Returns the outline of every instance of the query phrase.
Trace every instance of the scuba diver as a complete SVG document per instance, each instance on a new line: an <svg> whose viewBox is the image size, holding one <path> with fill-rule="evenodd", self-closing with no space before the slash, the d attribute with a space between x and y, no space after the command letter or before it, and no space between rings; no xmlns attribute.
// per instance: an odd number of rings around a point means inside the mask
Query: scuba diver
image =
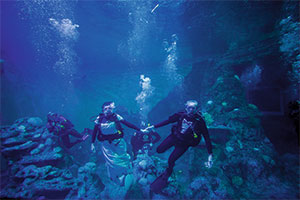
<svg viewBox="0 0 300 200"><path fill-rule="evenodd" d="M83 133L80 134L79 132L74 129L74 125L67 119L61 115L54 113L49 112L47 115L47 123L46 128L47 126L48 131L54 133L55 136L60 137L62 141L64 146L69 149L70 148L79 143L85 140L86 140L89 135L84 135L88 130L89 129L84 129ZM71 142L69 136L71 135L81 139L77 139L75 142Z"/></svg>
<svg viewBox="0 0 300 200"><path fill-rule="evenodd" d="M152 129L161 127L171 123L176 123L176 125L173 125L171 133L157 148L157 153L162 153L164 152L173 146L175 146L175 148L171 154L168 159L168 166L164 173L159 176L151 185L150 187L153 192L158 193L167 185L168 179L172 173L175 162L178 159L187 151L189 147L194 147L198 145L201 139L201 134L204 137L209 155L208 158L208 162L205 162L206 167L211 168L213 163L212 158L212 146L211 142L205 122L201 116L197 111L198 102L194 100L188 100L185 105L185 112L179 112L169 117L169 119L155 125L150 126L142 131L150 131L147 129Z"/></svg>
<svg viewBox="0 0 300 200"><path fill-rule="evenodd" d="M133 154L135 159L138 153L146 153L150 150L152 149L153 144L157 143L159 141L161 137L160 136L157 132L152 131L148 133L145 133L138 131L134 133L134 134L131 138L131 142Z"/></svg>
<svg viewBox="0 0 300 200"><path fill-rule="evenodd" d="M115 113L115 102L105 102L102 106L102 111L94 122L96 123L93 130L92 139L91 150L95 153L95 148L94 144L96 137L101 143L101 150L105 158L108 173L108 177L115 182L125 186L125 188L129 189L130 185L126 185L126 183L131 182L124 179L128 180L133 179L133 175L127 171L132 169L131 157L127 152L127 144L123 138L124 134L123 129L121 125L122 124L137 131L141 131L139 128L123 119L124 118Z"/></svg>

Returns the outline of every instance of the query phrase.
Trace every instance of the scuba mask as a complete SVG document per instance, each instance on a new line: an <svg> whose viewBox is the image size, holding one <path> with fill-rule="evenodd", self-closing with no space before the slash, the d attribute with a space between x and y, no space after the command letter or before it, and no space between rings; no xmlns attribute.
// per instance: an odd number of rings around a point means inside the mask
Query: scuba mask
<svg viewBox="0 0 300 200"><path fill-rule="evenodd" d="M195 114L197 111L197 105L198 105L197 101L192 100L190 101L186 101L188 102L184 105L186 106L185 109L186 113L189 115Z"/></svg>
<svg viewBox="0 0 300 200"><path fill-rule="evenodd" d="M195 114L196 110L196 108L194 107L186 107L186 113L189 115Z"/></svg>
<svg viewBox="0 0 300 200"><path fill-rule="evenodd" d="M105 106L103 107L103 111L104 115L109 116L113 114L115 109L115 104L113 103L109 104L111 105Z"/></svg>

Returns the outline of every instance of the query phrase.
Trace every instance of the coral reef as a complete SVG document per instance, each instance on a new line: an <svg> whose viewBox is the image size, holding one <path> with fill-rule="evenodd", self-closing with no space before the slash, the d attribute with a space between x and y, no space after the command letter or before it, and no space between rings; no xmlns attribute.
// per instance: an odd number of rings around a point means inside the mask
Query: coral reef
<svg viewBox="0 0 300 200"><path fill-rule="evenodd" d="M208 170L204 164L207 154L204 144L189 150L177 163L173 173L169 179L169 185L159 194L151 193L149 185L162 173L167 166L167 161L147 154L139 154L133 162L133 169L132 174L124 179L124 185L131 185L130 188L116 184L106 178L105 166L100 163L90 162L83 164L77 164L76 160L72 160L71 155L60 146L56 138L48 132L42 123L31 123L32 118L24 118L17 120L12 126L1 127L1 190L0 197L5 198L50 199L148 199L228 199L243 198L248 199L265 198L277 198L294 199L299 198L296 179L299 175L298 157L289 153L282 157L278 156L269 140L259 133L258 129L253 128L253 124L242 123L237 127L215 126L209 128L214 146L214 166ZM256 116L257 112L255 105L247 105L238 109L242 113ZM229 122L233 119L241 118L243 116L229 114L227 119L223 121ZM219 102L213 98L212 102ZM213 114L214 109L209 110ZM218 120L213 123L218 124Z"/></svg>
<svg viewBox="0 0 300 200"><path fill-rule="evenodd" d="M1 181L1 198L49 199L61 199L71 197L84 198L89 197L94 198L98 198L99 191L102 191L104 187L98 175L92 174L96 164L88 163L84 166L79 168L78 174L72 174L71 169L75 162L70 162L71 156L59 145L58 138L48 132L40 118L23 118L15 121L13 125L5 127L1 127Z"/></svg>

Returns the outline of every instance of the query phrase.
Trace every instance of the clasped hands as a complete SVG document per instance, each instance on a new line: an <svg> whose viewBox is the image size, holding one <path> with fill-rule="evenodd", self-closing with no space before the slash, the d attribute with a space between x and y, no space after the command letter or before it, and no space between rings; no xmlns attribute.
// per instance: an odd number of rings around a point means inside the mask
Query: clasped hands
<svg viewBox="0 0 300 200"><path fill-rule="evenodd" d="M139 130L144 133L148 133L152 130L153 132L154 126L155 125L152 125L150 126L147 127L147 128Z"/></svg>

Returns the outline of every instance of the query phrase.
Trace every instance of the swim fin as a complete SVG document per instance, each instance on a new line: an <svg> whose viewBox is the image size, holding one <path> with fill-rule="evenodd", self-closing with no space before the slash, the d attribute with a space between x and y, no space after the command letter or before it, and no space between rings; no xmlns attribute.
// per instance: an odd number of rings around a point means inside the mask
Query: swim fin
<svg viewBox="0 0 300 200"><path fill-rule="evenodd" d="M150 186L151 191L153 191L155 193L160 193L163 188L165 188L168 182L168 180L169 176L168 176L164 173L160 175Z"/></svg>

